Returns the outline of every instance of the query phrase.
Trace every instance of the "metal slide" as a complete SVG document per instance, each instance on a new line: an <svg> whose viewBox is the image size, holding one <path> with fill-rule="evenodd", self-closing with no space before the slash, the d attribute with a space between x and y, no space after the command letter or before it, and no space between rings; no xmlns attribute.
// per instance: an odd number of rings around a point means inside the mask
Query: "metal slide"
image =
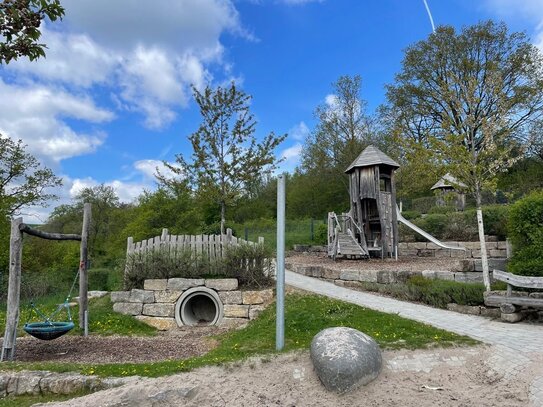
<svg viewBox="0 0 543 407"><path fill-rule="evenodd" d="M446 249L455 250L461 250L465 251L466 249L463 247L450 246L443 243L417 226L410 222L402 216L398 206L396 204L397 216L398 221L404 224L413 230L418 233L431 242L442 248Z"/></svg>

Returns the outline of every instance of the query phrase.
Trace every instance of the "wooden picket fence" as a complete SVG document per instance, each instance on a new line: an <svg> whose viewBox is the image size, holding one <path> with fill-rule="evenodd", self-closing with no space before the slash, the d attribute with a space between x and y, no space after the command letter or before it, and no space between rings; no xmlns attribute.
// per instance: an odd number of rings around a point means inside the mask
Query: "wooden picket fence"
<svg viewBox="0 0 543 407"><path fill-rule="evenodd" d="M193 253L198 257L203 257L211 260L223 258L226 252L226 248L230 246L245 245L256 246L264 243L264 237L259 237L257 242L253 242L238 238L232 235L232 229L227 229L226 235L170 235L168 229L164 228L161 235L149 239L134 243L133 237L128 237L127 244L127 257L138 255L143 255L157 251L174 254L183 251L189 251Z"/></svg>

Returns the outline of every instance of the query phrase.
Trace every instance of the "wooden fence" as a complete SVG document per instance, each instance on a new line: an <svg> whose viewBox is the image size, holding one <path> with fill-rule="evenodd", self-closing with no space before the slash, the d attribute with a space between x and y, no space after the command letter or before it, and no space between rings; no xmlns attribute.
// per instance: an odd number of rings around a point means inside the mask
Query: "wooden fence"
<svg viewBox="0 0 543 407"><path fill-rule="evenodd" d="M218 259L224 257L227 247L245 244L252 246L259 245L264 243L264 237L258 237L258 243L245 240L232 235L232 229L227 229L226 235L170 235L167 229L163 229L161 236L157 236L149 239L134 243L132 237L128 237L127 244L127 257L137 255L142 255L158 251L175 254L176 252L189 251L200 257L204 257L210 260Z"/></svg>

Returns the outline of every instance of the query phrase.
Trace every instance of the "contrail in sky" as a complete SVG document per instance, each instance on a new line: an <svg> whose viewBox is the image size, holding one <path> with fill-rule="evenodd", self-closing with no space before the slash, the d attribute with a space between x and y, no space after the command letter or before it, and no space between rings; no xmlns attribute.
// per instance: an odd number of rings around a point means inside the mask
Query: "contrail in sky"
<svg viewBox="0 0 543 407"><path fill-rule="evenodd" d="M427 0L423 0L424 4L430 20L432 28L432 30L435 34L435 27L432 15L430 9L428 5Z"/></svg>

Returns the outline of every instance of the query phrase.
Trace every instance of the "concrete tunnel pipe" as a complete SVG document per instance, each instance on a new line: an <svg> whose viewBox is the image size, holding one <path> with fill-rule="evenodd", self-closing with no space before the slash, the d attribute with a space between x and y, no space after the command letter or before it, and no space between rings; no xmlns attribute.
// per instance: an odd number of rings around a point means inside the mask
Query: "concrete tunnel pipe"
<svg viewBox="0 0 543 407"><path fill-rule="evenodd" d="M186 290L177 301L175 309L175 318L178 326L201 326L218 325L222 320L224 313L224 307L216 291L205 287L196 287Z"/></svg>

